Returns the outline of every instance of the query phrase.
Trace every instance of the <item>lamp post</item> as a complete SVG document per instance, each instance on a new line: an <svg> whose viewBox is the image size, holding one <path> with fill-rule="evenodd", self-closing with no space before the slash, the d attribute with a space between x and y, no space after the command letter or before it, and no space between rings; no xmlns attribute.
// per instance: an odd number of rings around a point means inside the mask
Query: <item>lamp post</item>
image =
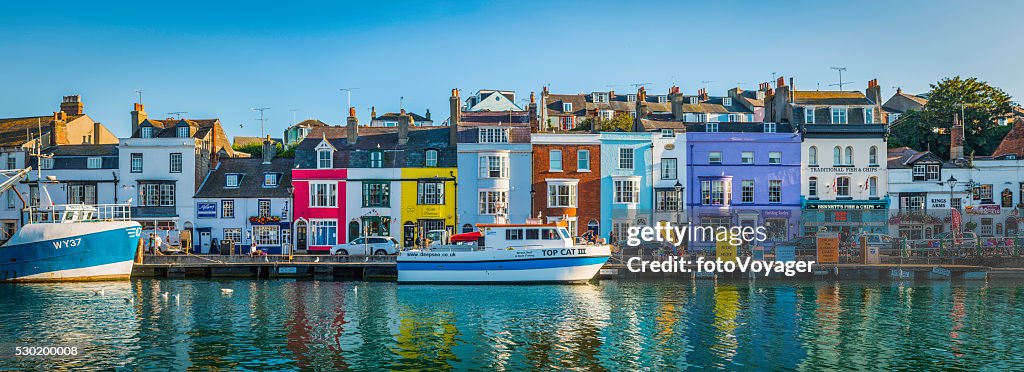
<svg viewBox="0 0 1024 372"><path fill-rule="evenodd" d="M956 241L955 237L954 224L952 212L954 208L953 203L954 195L953 197L954 190L957 180L952 174L946 182L949 186L950 191L949 194L949 200L951 213L950 220L950 227L951 247L955 248Z"/></svg>
<svg viewBox="0 0 1024 372"><path fill-rule="evenodd" d="M682 199L682 193L684 188L678 180L677 181L674 186L674 190L676 195L676 219L675 217L677 226L681 225L681 214L683 206Z"/></svg>
<svg viewBox="0 0 1024 372"><path fill-rule="evenodd" d="M282 220L287 222L289 226L289 232L291 236L289 236L288 250L289 260L291 260L291 256L294 250L295 241L294 234L295 234L294 227L292 224L292 219L289 214L290 210L290 205L293 199L294 186L290 185L286 188L289 196L287 200L285 201L284 206L282 213Z"/></svg>

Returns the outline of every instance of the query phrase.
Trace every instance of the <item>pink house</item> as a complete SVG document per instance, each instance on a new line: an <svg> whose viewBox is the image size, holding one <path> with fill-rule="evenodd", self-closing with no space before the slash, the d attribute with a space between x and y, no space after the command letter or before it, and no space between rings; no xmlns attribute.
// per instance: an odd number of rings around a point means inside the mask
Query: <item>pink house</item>
<svg viewBox="0 0 1024 372"><path fill-rule="evenodd" d="M326 254L333 245L346 242L346 232L344 228L346 219L346 185L347 169L325 168L323 169L292 169L292 184L294 188L294 221L295 245L298 250L306 249L310 254Z"/></svg>

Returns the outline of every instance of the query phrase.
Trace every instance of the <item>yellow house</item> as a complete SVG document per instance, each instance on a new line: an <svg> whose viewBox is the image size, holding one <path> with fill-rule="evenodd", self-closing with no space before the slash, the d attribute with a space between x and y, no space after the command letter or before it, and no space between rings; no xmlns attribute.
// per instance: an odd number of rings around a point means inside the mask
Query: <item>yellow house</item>
<svg viewBox="0 0 1024 372"><path fill-rule="evenodd" d="M416 168L401 168L401 204L400 221L402 228L401 242L415 241L416 236L434 230L447 230L451 233L455 231L456 217L456 191L457 167L416 167Z"/></svg>

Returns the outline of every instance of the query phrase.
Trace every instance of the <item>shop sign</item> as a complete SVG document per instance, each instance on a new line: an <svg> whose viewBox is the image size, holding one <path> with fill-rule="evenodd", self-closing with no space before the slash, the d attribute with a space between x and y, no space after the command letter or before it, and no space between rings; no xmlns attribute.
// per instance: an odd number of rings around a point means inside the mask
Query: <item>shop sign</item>
<svg viewBox="0 0 1024 372"><path fill-rule="evenodd" d="M816 235L817 249L817 257L819 263L838 263L839 253L839 236L837 232L820 232Z"/></svg>
<svg viewBox="0 0 1024 372"><path fill-rule="evenodd" d="M787 210L764 210L762 213L764 218L787 218L787 219L791 217L791 211Z"/></svg>
<svg viewBox="0 0 1024 372"><path fill-rule="evenodd" d="M967 214L976 215L998 215L1001 213L1001 209L1000 205L984 205L966 206L965 209Z"/></svg>
<svg viewBox="0 0 1024 372"><path fill-rule="evenodd" d="M197 202L197 218L217 218L217 202Z"/></svg>

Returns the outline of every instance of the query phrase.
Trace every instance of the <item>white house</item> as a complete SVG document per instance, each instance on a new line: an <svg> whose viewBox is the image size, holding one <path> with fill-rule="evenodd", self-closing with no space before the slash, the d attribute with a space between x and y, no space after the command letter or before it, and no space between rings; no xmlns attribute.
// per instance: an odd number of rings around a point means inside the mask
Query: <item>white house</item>
<svg viewBox="0 0 1024 372"><path fill-rule="evenodd" d="M120 139L118 157L120 172L119 200L132 199L132 218L142 224L144 232L156 232L171 244L177 244L180 231L193 229L196 212L193 196L198 189L199 184L220 157L232 157L234 153L217 119L176 119L156 120L147 118L143 105L135 103L135 109L132 113L132 133L130 137Z"/></svg>

